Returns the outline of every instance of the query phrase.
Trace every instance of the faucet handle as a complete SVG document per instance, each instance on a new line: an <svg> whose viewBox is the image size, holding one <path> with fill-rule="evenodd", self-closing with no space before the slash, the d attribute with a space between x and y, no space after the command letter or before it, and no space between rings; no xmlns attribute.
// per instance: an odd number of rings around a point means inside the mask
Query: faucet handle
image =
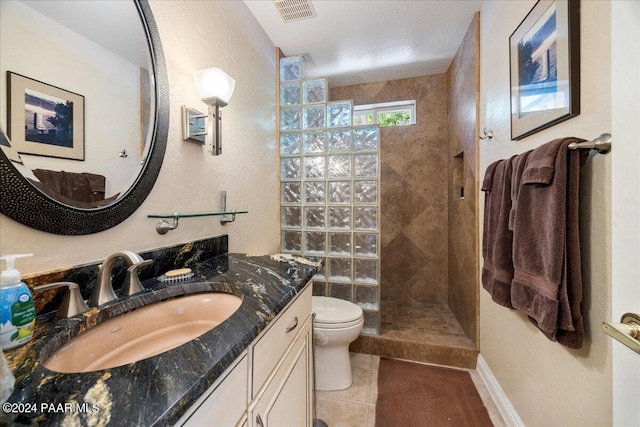
<svg viewBox="0 0 640 427"><path fill-rule="evenodd" d="M33 287L34 292L40 292L65 287L67 288L63 301L57 311L56 316L58 318L68 318L85 312L89 310L89 308L81 296L78 284L73 282L57 282Z"/></svg>
<svg viewBox="0 0 640 427"><path fill-rule="evenodd" d="M138 293L144 291L144 288L140 282L138 275L138 269L151 265L154 261L151 259L148 260L144 260L138 263L131 265L127 270L127 276L125 280L124 284L120 293L121 295L130 296Z"/></svg>

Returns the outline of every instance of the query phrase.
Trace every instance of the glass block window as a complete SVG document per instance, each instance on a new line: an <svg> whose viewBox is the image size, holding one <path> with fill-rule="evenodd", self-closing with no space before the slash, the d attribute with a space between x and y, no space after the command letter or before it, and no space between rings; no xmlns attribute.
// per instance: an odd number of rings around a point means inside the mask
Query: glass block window
<svg viewBox="0 0 640 427"><path fill-rule="evenodd" d="M304 76L303 56L292 56L280 60L280 70L279 68L280 81L283 82L301 80Z"/></svg>
<svg viewBox="0 0 640 427"><path fill-rule="evenodd" d="M305 182L304 186L305 188L305 195L304 199L305 203L316 204L321 203L325 203L326 197L326 186L325 182Z"/></svg>
<svg viewBox="0 0 640 427"><path fill-rule="evenodd" d="M334 155L328 157L329 162L328 167L329 178L346 178L350 177L351 173L351 155Z"/></svg>
<svg viewBox="0 0 640 427"><path fill-rule="evenodd" d="M296 82L297 83L284 83L280 85L280 105L282 106L301 105L301 87L300 83Z"/></svg>
<svg viewBox="0 0 640 427"><path fill-rule="evenodd" d="M361 151L367 151L378 152L378 130L377 126L363 126L361 127L355 127L353 133L353 137L354 151L358 152Z"/></svg>
<svg viewBox="0 0 640 427"><path fill-rule="evenodd" d="M340 283L328 283L329 292L329 296L335 298L344 299L342 300L352 301L352 288L350 284Z"/></svg>
<svg viewBox="0 0 640 427"><path fill-rule="evenodd" d="M351 193L352 181L333 181L329 183L329 202L332 204L351 204Z"/></svg>
<svg viewBox="0 0 640 427"><path fill-rule="evenodd" d="M351 102L335 102L327 105L327 119L329 127L333 127L350 126L352 123L352 106Z"/></svg>
<svg viewBox="0 0 640 427"><path fill-rule="evenodd" d="M354 207L354 229L362 229L375 230L378 228L377 225L378 207Z"/></svg>
<svg viewBox="0 0 640 427"><path fill-rule="evenodd" d="M328 263L329 278L333 281L341 281L352 282L352 259L347 257L336 257L327 259Z"/></svg>
<svg viewBox="0 0 640 427"><path fill-rule="evenodd" d="M355 181L354 184L354 195L353 193L354 204L369 204L378 202L378 181Z"/></svg>
<svg viewBox="0 0 640 427"><path fill-rule="evenodd" d="M299 179L301 174L300 173L300 165L301 165L299 156L294 158L281 158L281 179Z"/></svg>
<svg viewBox="0 0 640 427"><path fill-rule="evenodd" d="M304 129L320 128L324 128L326 124L326 119L325 110L324 106L310 106L303 108L303 119Z"/></svg>
<svg viewBox="0 0 640 427"><path fill-rule="evenodd" d="M291 133L281 133L280 138L280 153L282 156L295 155L300 153L301 149L301 133L297 132Z"/></svg>
<svg viewBox="0 0 640 427"><path fill-rule="evenodd" d="M354 302L363 308L369 310L378 310L378 291L377 287L373 286L356 285L354 288Z"/></svg>
<svg viewBox="0 0 640 427"><path fill-rule="evenodd" d="M374 256L374 257L378 255L378 235L374 233L354 233L354 254L361 256Z"/></svg>
<svg viewBox="0 0 640 427"><path fill-rule="evenodd" d="M378 154L364 154L362 155L354 155L354 177L374 177L378 175L378 171L377 167L378 163Z"/></svg>
<svg viewBox="0 0 640 427"><path fill-rule="evenodd" d="M310 253L322 253L322 254L326 252L326 233L317 231L310 231L305 233L305 252Z"/></svg>
<svg viewBox="0 0 640 427"><path fill-rule="evenodd" d="M292 78L280 84L280 107L281 129L279 141L281 192L281 252L325 258L325 267L313 277L315 295L327 295L351 301L362 307L366 314L366 333L377 333L379 329L379 259L380 255L379 214L379 189L380 160L379 126L373 125L355 126L353 118L353 106L351 101L328 101L328 85L326 79L300 80ZM293 68L284 70L292 76L303 75L304 69L297 73L294 63Z"/></svg>
<svg viewBox="0 0 640 427"><path fill-rule="evenodd" d="M290 252L297 253L301 251L302 247L302 236L301 232L297 231L287 231L282 231L282 239L281 246L283 252Z"/></svg>
<svg viewBox="0 0 640 427"><path fill-rule="evenodd" d="M351 229L351 208L349 207L330 206L328 209L329 221L329 229Z"/></svg>
<svg viewBox="0 0 640 427"><path fill-rule="evenodd" d="M281 223L282 227L291 228L289 227L299 228L302 226L301 215L302 210L300 206L283 206L281 210Z"/></svg>
<svg viewBox="0 0 640 427"><path fill-rule="evenodd" d="M350 129L341 129L339 130L330 130L327 132L328 138L328 152L351 152L352 130Z"/></svg>
<svg viewBox="0 0 640 427"><path fill-rule="evenodd" d="M284 131L289 130L297 130L301 128L301 112L300 108L280 108L280 130Z"/></svg>
<svg viewBox="0 0 640 427"><path fill-rule="evenodd" d="M304 158L304 164L305 178L313 179L314 178L325 178L325 165L326 157L322 156L311 156Z"/></svg>
<svg viewBox="0 0 640 427"><path fill-rule="evenodd" d="M281 184L281 200L283 204L301 204L301 182L285 182Z"/></svg>
<svg viewBox="0 0 640 427"><path fill-rule="evenodd" d="M304 144L304 154L315 153L322 153L326 151L326 132L322 130L323 131L310 131L304 132L303 136Z"/></svg>
<svg viewBox="0 0 640 427"><path fill-rule="evenodd" d="M303 82L303 98L304 104L321 103L327 102L328 98L328 85L326 79L322 79L318 80L312 80Z"/></svg>
<svg viewBox="0 0 640 427"><path fill-rule="evenodd" d="M305 226L308 228L316 228L325 229L326 225L326 206L308 206L304 208L305 216Z"/></svg>
<svg viewBox="0 0 640 427"><path fill-rule="evenodd" d="M351 233L338 232L329 233L329 254L336 255L351 255Z"/></svg>

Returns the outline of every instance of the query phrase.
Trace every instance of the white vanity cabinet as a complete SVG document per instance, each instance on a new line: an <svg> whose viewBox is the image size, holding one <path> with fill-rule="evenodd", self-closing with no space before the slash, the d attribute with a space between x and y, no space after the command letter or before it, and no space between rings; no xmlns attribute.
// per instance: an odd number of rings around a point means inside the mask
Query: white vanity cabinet
<svg viewBox="0 0 640 427"><path fill-rule="evenodd" d="M312 426L313 388L312 333L311 305L312 286L308 284L305 288L267 327L223 375L196 402L179 421L177 425L189 427L199 426L216 427L236 426L249 427Z"/></svg>
<svg viewBox="0 0 640 427"><path fill-rule="evenodd" d="M276 369L254 399L249 408L249 425L254 427L311 426L312 422L312 391L311 322L308 318L293 343L288 349Z"/></svg>

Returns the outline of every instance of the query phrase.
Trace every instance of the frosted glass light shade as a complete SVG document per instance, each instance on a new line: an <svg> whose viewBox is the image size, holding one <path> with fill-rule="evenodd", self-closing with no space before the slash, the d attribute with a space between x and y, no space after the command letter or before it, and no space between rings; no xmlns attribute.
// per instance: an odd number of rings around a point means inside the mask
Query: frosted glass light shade
<svg viewBox="0 0 640 427"><path fill-rule="evenodd" d="M236 81L219 68L215 67L206 69L198 70L194 72L194 78L197 89L203 101L210 106L216 105L222 107L227 105L233 93Z"/></svg>

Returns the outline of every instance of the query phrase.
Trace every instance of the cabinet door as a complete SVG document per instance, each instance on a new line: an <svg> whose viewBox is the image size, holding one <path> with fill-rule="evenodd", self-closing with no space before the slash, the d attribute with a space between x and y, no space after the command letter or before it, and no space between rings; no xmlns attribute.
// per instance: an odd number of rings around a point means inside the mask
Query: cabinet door
<svg viewBox="0 0 640 427"><path fill-rule="evenodd" d="M250 422L253 427L311 426L312 421L311 416L312 392L310 346L311 342L311 321L307 320L305 328L286 354L283 362L262 393L254 403L250 412Z"/></svg>
<svg viewBox="0 0 640 427"><path fill-rule="evenodd" d="M312 286L307 285L306 289L271 323L253 347L252 378L252 390L251 399L255 398L270 376L278 366L279 361L283 358L289 348L299 333L306 319L310 316L312 299Z"/></svg>
<svg viewBox="0 0 640 427"><path fill-rule="evenodd" d="M242 418L247 406L248 368L248 359L245 352L236 365L229 370L220 381L209 390L194 404L190 410L177 424L183 427L209 427L214 425L218 427L232 427L237 425Z"/></svg>

